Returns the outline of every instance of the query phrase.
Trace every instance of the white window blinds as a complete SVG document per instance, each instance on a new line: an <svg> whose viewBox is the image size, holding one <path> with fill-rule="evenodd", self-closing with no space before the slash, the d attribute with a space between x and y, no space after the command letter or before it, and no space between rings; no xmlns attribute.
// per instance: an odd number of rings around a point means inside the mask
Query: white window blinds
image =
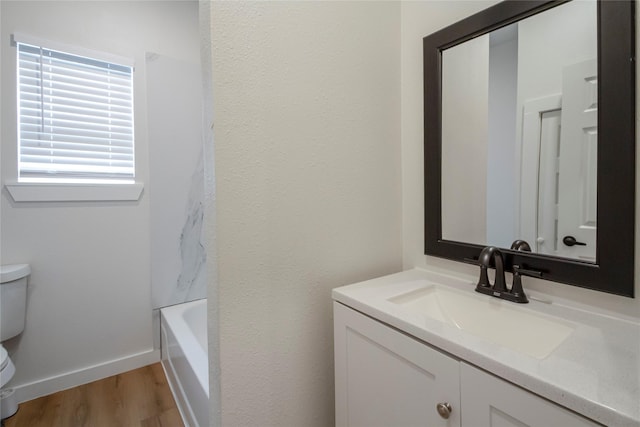
<svg viewBox="0 0 640 427"><path fill-rule="evenodd" d="M19 181L64 181L91 180L132 181L135 175L134 166L134 145L132 67L62 52L28 44L17 42L18 58L18 77Z"/></svg>

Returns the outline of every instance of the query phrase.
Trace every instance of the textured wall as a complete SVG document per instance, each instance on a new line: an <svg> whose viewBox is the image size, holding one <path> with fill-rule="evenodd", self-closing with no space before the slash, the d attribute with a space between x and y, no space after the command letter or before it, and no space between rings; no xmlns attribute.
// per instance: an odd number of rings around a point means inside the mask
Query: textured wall
<svg viewBox="0 0 640 427"><path fill-rule="evenodd" d="M422 73L422 37L487 7L497 2L493 1L460 1L458 2L402 2L402 146L403 158L402 162L403 184L403 263L405 268L426 267L456 272L475 280L477 276L477 268L462 263L424 256L424 236L423 158L422 95L423 86ZM640 317L640 298L632 299L536 279L527 278L526 287L631 316ZM640 296L640 204L640 173L637 173L636 224L636 294ZM638 119L636 127L640 132L640 108L637 108ZM636 99L640 106L640 96ZM640 160L640 150L636 153ZM635 45L640 48L640 42Z"/></svg>
<svg viewBox="0 0 640 427"><path fill-rule="evenodd" d="M209 422L211 427L220 427L220 404L221 400L220 381L220 364L219 339L217 269L216 229L215 212L215 181L213 131L213 91L212 62L213 54L212 49L211 8L209 0L199 0L199 30L203 92L203 114L202 127L204 162L205 198L204 244L207 257L206 270L208 296L207 294L208 311L207 315L208 327L209 383Z"/></svg>
<svg viewBox="0 0 640 427"><path fill-rule="evenodd" d="M219 310L222 425L234 426L327 426L333 424L333 339L330 289L334 287L401 270L400 103L400 3L391 2L212 2L213 76L217 235L208 227L208 237L217 239L219 285L210 284L210 295L218 290Z"/></svg>

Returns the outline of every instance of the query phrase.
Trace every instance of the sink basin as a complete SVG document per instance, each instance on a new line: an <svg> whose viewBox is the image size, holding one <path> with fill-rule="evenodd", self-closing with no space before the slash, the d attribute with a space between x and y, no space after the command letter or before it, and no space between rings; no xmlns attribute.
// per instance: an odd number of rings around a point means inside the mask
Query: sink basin
<svg viewBox="0 0 640 427"><path fill-rule="evenodd" d="M387 299L409 312L427 317L450 325L500 345L539 359L545 358L573 332L574 328L569 322L522 308L513 303L478 294L472 294L436 285L430 285Z"/></svg>

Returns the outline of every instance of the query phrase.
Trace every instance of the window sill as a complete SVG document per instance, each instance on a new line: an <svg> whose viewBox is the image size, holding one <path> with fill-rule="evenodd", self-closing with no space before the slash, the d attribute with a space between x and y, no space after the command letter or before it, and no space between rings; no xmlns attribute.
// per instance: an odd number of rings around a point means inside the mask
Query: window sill
<svg viewBox="0 0 640 427"><path fill-rule="evenodd" d="M123 184L73 184L41 183L23 183L13 182L4 185L15 202L50 202L85 201L138 201L144 187L143 183Z"/></svg>

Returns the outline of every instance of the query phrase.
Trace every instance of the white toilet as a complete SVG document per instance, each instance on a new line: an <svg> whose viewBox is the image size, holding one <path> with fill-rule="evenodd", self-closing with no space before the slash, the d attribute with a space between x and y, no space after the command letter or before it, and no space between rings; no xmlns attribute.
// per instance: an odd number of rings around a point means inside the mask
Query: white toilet
<svg viewBox="0 0 640 427"><path fill-rule="evenodd" d="M26 312L27 278L31 271L28 264L16 264L14 265L4 265L0 267L0 342L3 342L20 334L24 329ZM17 406L12 389L3 388L11 379L15 372L15 367L4 347L0 343L0 418L4 419L14 414L17 410Z"/></svg>

